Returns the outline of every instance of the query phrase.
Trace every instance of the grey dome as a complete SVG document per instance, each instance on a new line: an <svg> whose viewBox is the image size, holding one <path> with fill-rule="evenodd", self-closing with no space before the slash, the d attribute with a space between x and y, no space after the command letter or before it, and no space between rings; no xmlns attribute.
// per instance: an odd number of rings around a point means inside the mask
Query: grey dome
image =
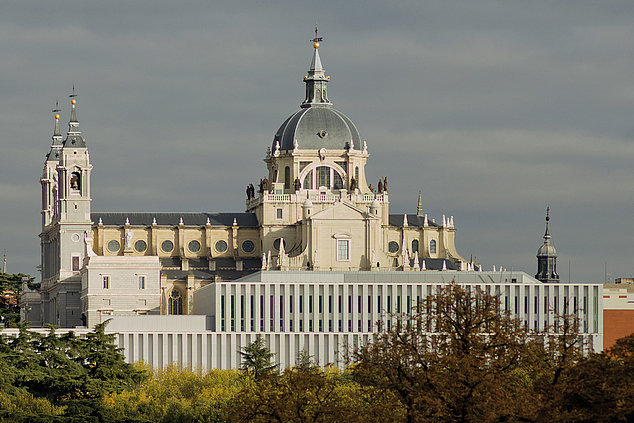
<svg viewBox="0 0 634 423"><path fill-rule="evenodd" d="M280 127L276 133L272 145L272 151L276 150L276 144L279 140L280 150L294 150L294 140L298 140L298 149L303 150L310 149L317 150L323 148L330 150L340 150L348 148L351 139L356 149L361 147L361 140L358 130L352 121L342 113L328 106L318 107L313 106L301 109L287 119Z"/></svg>
<svg viewBox="0 0 634 423"><path fill-rule="evenodd" d="M538 249L537 256L540 257L546 257L544 256L552 257L556 257L556 250L554 246L550 244L544 244Z"/></svg>

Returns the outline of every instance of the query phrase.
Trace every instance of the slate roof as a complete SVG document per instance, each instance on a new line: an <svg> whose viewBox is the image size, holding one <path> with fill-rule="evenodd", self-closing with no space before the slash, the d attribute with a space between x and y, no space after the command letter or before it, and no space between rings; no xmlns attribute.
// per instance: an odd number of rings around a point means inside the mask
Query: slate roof
<svg viewBox="0 0 634 423"><path fill-rule="evenodd" d="M212 226L232 226L234 218L239 226L244 227L258 227L257 219L255 213L219 213L197 212L188 212L178 213L166 212L148 213L144 212L140 213L136 212L92 212L91 219L96 226L101 218L104 225L114 225L119 226L124 225L127 217L131 225L144 225L148 226L152 224L154 217L158 225L178 226L182 217L184 225L205 226L208 217Z"/></svg>
<svg viewBox="0 0 634 423"><path fill-rule="evenodd" d="M424 217L418 216L415 214L407 214L408 226L423 227ZM403 227L403 218L404 214L389 214L389 225L397 227ZM437 223L433 223L429 217L428 219L428 226L433 227L440 227L441 225Z"/></svg>
<svg viewBox="0 0 634 423"><path fill-rule="evenodd" d="M328 106L314 107L304 108L298 111L286 120L280 127L275 135L272 145L272 151L275 151L276 144L279 140L281 150L294 150L294 140L298 139L298 149L318 149L322 148L331 149L346 149L352 139L356 148L360 150L362 142L358 130L352 121L344 114ZM322 131L326 131L323 136Z"/></svg>

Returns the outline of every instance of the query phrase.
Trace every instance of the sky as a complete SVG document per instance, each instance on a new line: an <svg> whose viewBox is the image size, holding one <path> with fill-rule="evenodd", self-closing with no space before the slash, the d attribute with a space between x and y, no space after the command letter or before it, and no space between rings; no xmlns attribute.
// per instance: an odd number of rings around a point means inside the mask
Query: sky
<svg viewBox="0 0 634 423"><path fill-rule="evenodd" d="M77 115L92 158L92 211L244 211L245 186L265 176L264 154L281 122L297 110L305 92L302 81L310 63L315 22L324 38L319 54L329 76L329 99L356 124L371 153L366 169L369 182L388 175L391 213L416 213L418 191L422 192L424 211L439 222L443 214L455 216L457 250L464 257L473 257L484 265L537 273L536 252L543 241L545 208L551 206L551 238L559 253L558 268L562 282L598 282L633 275L634 106L634 1L509 1L494 0L388 1L111 1L103 2L6 0L0 4L0 251L7 250L7 271L39 275L40 190L39 179L51 141L55 100L59 98L65 134L73 83L78 94Z"/></svg>

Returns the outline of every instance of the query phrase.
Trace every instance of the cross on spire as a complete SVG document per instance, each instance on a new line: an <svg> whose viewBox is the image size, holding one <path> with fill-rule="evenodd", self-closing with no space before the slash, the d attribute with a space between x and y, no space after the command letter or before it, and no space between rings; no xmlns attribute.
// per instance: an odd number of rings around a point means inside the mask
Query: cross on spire
<svg viewBox="0 0 634 423"><path fill-rule="evenodd" d="M318 27L316 23L315 28L315 38L312 39L311 42L316 43L321 42L323 39L323 37L318 37Z"/></svg>
<svg viewBox="0 0 634 423"><path fill-rule="evenodd" d="M57 113L61 111L59 108L59 104L58 97L56 100L55 107L52 111L53 113Z"/></svg>
<svg viewBox="0 0 634 423"><path fill-rule="evenodd" d="M77 94L75 92L75 86L73 81L72 90L72 94L68 96L70 97L68 98L73 98L77 97Z"/></svg>

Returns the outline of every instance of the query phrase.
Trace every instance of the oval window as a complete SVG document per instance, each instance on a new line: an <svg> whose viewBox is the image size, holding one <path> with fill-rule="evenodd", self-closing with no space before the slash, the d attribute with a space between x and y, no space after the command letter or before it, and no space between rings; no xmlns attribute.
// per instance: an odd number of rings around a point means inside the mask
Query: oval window
<svg viewBox="0 0 634 423"><path fill-rule="evenodd" d="M223 240L221 240L216 242L215 247L216 251L221 252L221 253L226 251L228 247L227 242Z"/></svg>
<svg viewBox="0 0 634 423"><path fill-rule="evenodd" d="M196 252L200 251L201 247L201 246L200 242L196 240L193 240L189 242L188 247L191 252Z"/></svg>
<svg viewBox="0 0 634 423"><path fill-rule="evenodd" d="M279 250L280 246L280 241L281 243L282 238L277 238L273 243L273 245L274 249ZM286 243L284 240L284 245L286 248Z"/></svg>
<svg viewBox="0 0 634 423"><path fill-rule="evenodd" d="M111 252L115 253L119 251L120 247L120 243L116 240L112 240L108 242L108 250Z"/></svg>
<svg viewBox="0 0 634 423"><path fill-rule="evenodd" d="M242 243L242 250L245 252L249 253L254 251L255 247L254 243L252 241L248 240L247 240Z"/></svg>
<svg viewBox="0 0 634 423"><path fill-rule="evenodd" d="M134 245L136 251L139 252L143 252L147 249L147 245L145 241L143 240L137 240Z"/></svg>
<svg viewBox="0 0 634 423"><path fill-rule="evenodd" d="M169 240L166 240L162 242L161 247L164 252L170 252L173 250L174 246L173 242Z"/></svg>
<svg viewBox="0 0 634 423"><path fill-rule="evenodd" d="M390 253L394 253L398 252L399 248L399 244L398 243L394 241L390 241L388 244L388 250Z"/></svg>

